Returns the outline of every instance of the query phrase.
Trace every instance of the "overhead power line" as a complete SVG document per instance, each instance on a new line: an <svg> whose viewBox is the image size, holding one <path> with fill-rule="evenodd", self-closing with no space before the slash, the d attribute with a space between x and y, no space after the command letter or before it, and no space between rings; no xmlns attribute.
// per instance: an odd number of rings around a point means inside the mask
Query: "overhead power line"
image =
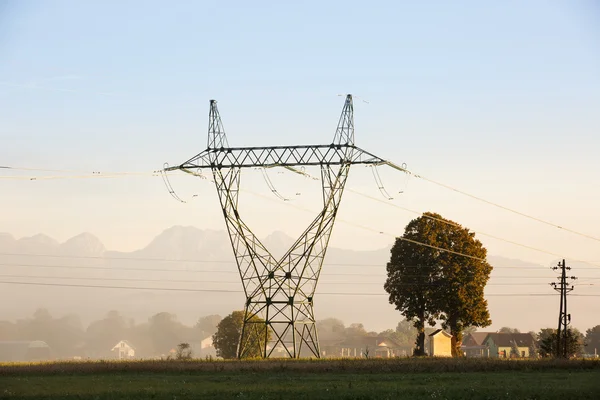
<svg viewBox="0 0 600 400"><path fill-rule="evenodd" d="M347 190L351 192L374 201L380 202L389 206L421 216L428 219L449 225L454 227L463 228L460 224L431 216L419 211L413 210L409 208L401 206L390 201L383 200L352 189ZM494 235L480 231L471 230L471 232L482 236L486 236L496 240L545 254L560 257L563 255L535 247L507 239Z"/></svg>
<svg viewBox="0 0 600 400"><path fill-rule="evenodd" d="M159 279L137 278L123 278L101 277L85 277L63 276L19 275L1 274L0 279L6 278L29 279L50 279L73 280L104 281L144 282L175 283L196 283L225 284L240 284L236 281L202 280L180 279ZM359 281L353 282L329 281L319 282L325 285L377 285L381 286L383 282L367 282ZM539 282L537 283L518 282L516 283L491 283L485 286L548 286L544 283ZM435 285L437 284L413 283L406 283L399 286L412 286ZM412 277L423 277L426 275L416 275ZM517 279L523 279L520 277L510 277Z"/></svg>
<svg viewBox="0 0 600 400"><path fill-rule="evenodd" d="M0 284L14 285L37 286L65 287L80 288L112 289L135 290L173 291L180 292L198 292L227 293L238 293L243 294L244 292L240 290L214 289L199 289L177 288L144 287L132 286L120 286L98 285L71 284L55 283L25 282L19 281L0 281ZM554 296L550 293L493 293L491 294L486 294L486 297L490 296L495 297L520 297L543 296ZM319 292L319 295L332 295L355 296L388 296L387 293L344 292L343 292ZM580 297L600 297L600 294L584 294L582 295L572 295Z"/></svg>
<svg viewBox="0 0 600 400"><path fill-rule="evenodd" d="M230 270L200 269L156 268L137 268L119 267L97 266L68 265L58 264L32 264L10 263L0 263L0 266L7 267L45 268L59 268L66 269L89 270L100 270L116 272L124 271L131 272L166 272L171 273L175 272L198 273L215 273L238 274L238 271ZM322 272L326 276L374 276L373 272L369 273L338 273ZM512 279L549 279L549 276L496 276L493 278ZM581 277L587 279L600 279L600 277ZM418 277L423 275L413 274L410 277ZM381 273L386 272L382 268ZM518 269L516 268L506 268L509 269ZM413 268L422 268L416 266Z"/></svg>
<svg viewBox="0 0 600 400"><path fill-rule="evenodd" d="M500 204L469 193L446 184L431 179L419 174L416 174L404 168L404 172L408 173L415 177L455 192L484 203L504 210L528 219L577 235L583 237L600 242L600 238L565 227L554 223L516 210L502 205Z"/></svg>
<svg viewBox="0 0 600 400"><path fill-rule="evenodd" d="M235 261L223 260L199 259L181 259L165 258L143 257L103 256L86 256L80 255L28 253L0 253L0 256L19 257L34 257L72 259L107 260L138 261L144 261L178 263L225 264L235 265ZM371 263L367 264L359 263L330 263L328 262L324 265L331 266L356 267L380 267L385 268L386 263ZM544 266L520 266L494 266L494 269L525 269L542 270ZM422 268L422 266L405 266L405 268ZM585 268L577 268L579 269L599 270L596 268Z"/></svg>
<svg viewBox="0 0 600 400"><path fill-rule="evenodd" d="M548 221L483 198L472 194L449 185L432 179L420 174L411 171L403 166L398 166L390 162L386 164L395 169L410 175L414 177L444 188L473 199L520 216L582 237L600 242L600 238ZM145 176L159 176L159 171L145 172L112 172L86 171L90 175L76 176L50 177L38 176L34 177L4 176L0 176L0 179L17 179L32 180L55 179L74 179L94 177ZM59 169L50 169L19 167L4 166L0 166L0 169L18 170L25 171L79 173L83 172L79 170ZM515 242L509 241L505 239L494 237L496 239L505 241L519 246L528 247L536 251L540 251L538 249ZM370 197L372 196L351 190L356 193ZM492 235L479 232L480 234L492 237ZM304 173L303 175L310 176L309 174ZM406 209L408 211L413 212L415 211ZM380 201L380 199L375 200Z"/></svg>
<svg viewBox="0 0 600 400"><path fill-rule="evenodd" d="M434 217L418 211L392 203L393 198L386 192L382 185L381 180L377 174L376 181L380 191L383 189L382 193L387 200L383 200L359 191L348 188L347 190L351 192L374 201L418 215L428 219L449 225L454 227L463 228L460 224L440 218ZM546 250L500 237L484 232L470 230L474 233L480 235L485 236L510 244L545 254L557 257L565 257L565 255ZM583 263L597 267L600 267L600 263L596 263L578 259L571 257L566 257L574 261ZM414 176L421 177L420 175L416 175L402 167L393 166L398 169ZM314 180L316 178L302 170L301 174ZM416 241L412 241L412 243L429 247L436 248L429 245ZM460 255L477 259L477 258L460 253L453 253ZM409 239L398 237L396 238L400 240L410 241ZM451 252L450 250L446 250L447 252Z"/></svg>
<svg viewBox="0 0 600 400"><path fill-rule="evenodd" d="M0 166L0 168L18 171L45 172L60 173L85 174L85 176L99 176L103 175L122 176L147 175L151 174L157 177L161 170L147 171L111 171L91 170L69 169L50 169L36 168L26 167L4 166Z"/></svg>
<svg viewBox="0 0 600 400"><path fill-rule="evenodd" d="M600 241L598 238L557 225L552 223L486 200L459 190L444 184L414 173L403 167L396 166L392 164L394 168L414 176L457 192L517 214L578 235L591 239ZM500 237L487 233L479 231L473 231L474 233L488 237L527 249L556 257L564 257L576 262L582 263L596 267L600 267L600 263L583 260L546 250ZM475 257L466 254L416 241L347 221L339 220L341 222L363 229L381 234L385 234L393 237L402 240L426 247L453 254L462 256L480 261L485 261L485 259ZM460 226L460 225L449 221L425 215L424 213L391 203L352 189L347 190L369 199L383 203L396 208L400 209L453 226ZM84 177L110 177L140 175L146 175L149 173L135 172L111 172L102 174L101 172L92 172L92 175ZM4 166L5 169L35 170L39 171L60 172L75 172L72 170L61 170L11 167L9 166ZM242 190L259 197L267 199L271 201L275 201L273 198L247 190ZM309 213L313 211L291 204L287 201L283 203ZM316 178L304 171L296 171L292 168L287 168L296 173L300 173L305 176L315 179ZM164 176L158 171L153 171L150 175L157 176Z"/></svg>

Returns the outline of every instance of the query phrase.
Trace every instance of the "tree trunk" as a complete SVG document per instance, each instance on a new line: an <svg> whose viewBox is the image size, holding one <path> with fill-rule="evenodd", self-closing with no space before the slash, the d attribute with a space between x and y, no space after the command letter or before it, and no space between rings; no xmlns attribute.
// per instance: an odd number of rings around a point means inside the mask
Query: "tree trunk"
<svg viewBox="0 0 600 400"><path fill-rule="evenodd" d="M450 327L452 336L451 341L451 345L452 357L462 357L463 355L461 350L462 338L463 340L462 330L453 323Z"/></svg>
<svg viewBox="0 0 600 400"><path fill-rule="evenodd" d="M417 330L417 334L416 345L414 352L414 356L425 356L425 320L424 315L420 315L415 321L414 325Z"/></svg>

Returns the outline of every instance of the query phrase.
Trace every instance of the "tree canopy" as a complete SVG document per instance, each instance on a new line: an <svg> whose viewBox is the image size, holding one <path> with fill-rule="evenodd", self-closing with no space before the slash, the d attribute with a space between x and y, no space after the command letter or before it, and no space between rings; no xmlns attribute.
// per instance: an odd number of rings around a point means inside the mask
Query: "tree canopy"
<svg viewBox="0 0 600 400"><path fill-rule="evenodd" d="M264 346L264 331L265 327L264 320L254 314L249 320L257 323L247 324L244 336L244 343L240 343L240 339L242 332L245 311L234 311L219 322L216 333L212 336L213 340L213 345L215 348L218 356L227 359L232 359L238 357L238 343L243 350L241 353L242 358L248 358L259 357L263 354ZM270 340L272 333L269 327L267 341Z"/></svg>
<svg viewBox="0 0 600 400"><path fill-rule="evenodd" d="M409 222L402 237L397 238L391 250L391 256L387 266L388 276L384 286L389 295L389 300L408 320L412 321L417 331L415 355L424 355L425 325L435 326L436 320L441 320L444 329L449 329L452 336L452 347L453 355L459 355L463 329L471 326L480 327L490 326L491 321L484 293L492 268L486 261L487 251L479 240L475 239L475 234L455 222L443 218L438 214L429 212Z"/></svg>
<svg viewBox="0 0 600 400"><path fill-rule="evenodd" d="M503 327L498 330L499 333L520 333L520 330L516 328L504 327Z"/></svg>
<svg viewBox="0 0 600 400"><path fill-rule="evenodd" d="M598 325L592 328L591 328L586 331L585 342L586 340L585 346L586 352L591 354L600 353L600 325Z"/></svg>
<svg viewBox="0 0 600 400"><path fill-rule="evenodd" d="M537 341L539 352L542 357L551 357L557 355L557 329L543 328L537 335ZM566 333L567 343L567 357L573 357L581 354L584 343L584 336L575 328L568 328Z"/></svg>
<svg viewBox="0 0 600 400"><path fill-rule="evenodd" d="M199 331L199 335L203 338L213 335L217 331L217 327L222 318L220 315L213 314L199 318L195 326L195 328Z"/></svg>

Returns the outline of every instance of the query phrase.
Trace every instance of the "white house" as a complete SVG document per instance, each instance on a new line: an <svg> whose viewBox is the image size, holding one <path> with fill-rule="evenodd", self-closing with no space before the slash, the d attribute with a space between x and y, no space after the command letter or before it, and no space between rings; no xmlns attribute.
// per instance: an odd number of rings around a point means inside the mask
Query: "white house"
<svg viewBox="0 0 600 400"><path fill-rule="evenodd" d="M190 345L192 352L194 358L202 358L211 356L216 358L216 350L213 345L212 336L209 336L198 342L191 342Z"/></svg>
<svg viewBox="0 0 600 400"><path fill-rule="evenodd" d="M120 360L131 359L135 357L135 350L133 346L126 340L122 340L116 344L111 350L115 357L115 358Z"/></svg>

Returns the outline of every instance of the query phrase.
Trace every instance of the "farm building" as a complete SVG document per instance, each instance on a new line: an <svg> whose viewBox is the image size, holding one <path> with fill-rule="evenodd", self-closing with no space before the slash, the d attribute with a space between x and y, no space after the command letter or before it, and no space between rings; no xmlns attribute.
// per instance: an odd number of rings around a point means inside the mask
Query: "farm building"
<svg viewBox="0 0 600 400"><path fill-rule="evenodd" d="M532 335L528 333L489 333L486 338L483 344L489 348L489 357L498 358L521 358L529 357L530 351L534 344L534 339Z"/></svg>
<svg viewBox="0 0 600 400"><path fill-rule="evenodd" d="M329 343L326 340L321 346L321 355L324 357L346 357L350 358L359 357L388 358L406 356L410 356L412 353L413 346L403 346L399 344L394 340L388 337L366 336L355 337Z"/></svg>
<svg viewBox="0 0 600 400"><path fill-rule="evenodd" d="M0 362L14 362L37 361L48 360L52 359L52 353L50 348L46 342L40 341L0 341Z"/></svg>
<svg viewBox="0 0 600 400"><path fill-rule="evenodd" d="M429 335L430 339L429 344L429 355L436 357L452 357L451 344L452 335L448 333L442 329L438 329Z"/></svg>
<svg viewBox="0 0 600 400"><path fill-rule="evenodd" d="M489 348L483 344L484 342L490 332L473 332L465 336L462 343L461 349L466 357L487 357L490 355L488 354Z"/></svg>
<svg viewBox="0 0 600 400"><path fill-rule="evenodd" d="M122 340L116 344L111 350L114 357L119 360L131 359L135 357L135 349L127 340Z"/></svg>
<svg viewBox="0 0 600 400"><path fill-rule="evenodd" d="M192 352L192 356L195 358L216 357L216 350L213 345L212 336L209 336L198 342L190 342Z"/></svg>

